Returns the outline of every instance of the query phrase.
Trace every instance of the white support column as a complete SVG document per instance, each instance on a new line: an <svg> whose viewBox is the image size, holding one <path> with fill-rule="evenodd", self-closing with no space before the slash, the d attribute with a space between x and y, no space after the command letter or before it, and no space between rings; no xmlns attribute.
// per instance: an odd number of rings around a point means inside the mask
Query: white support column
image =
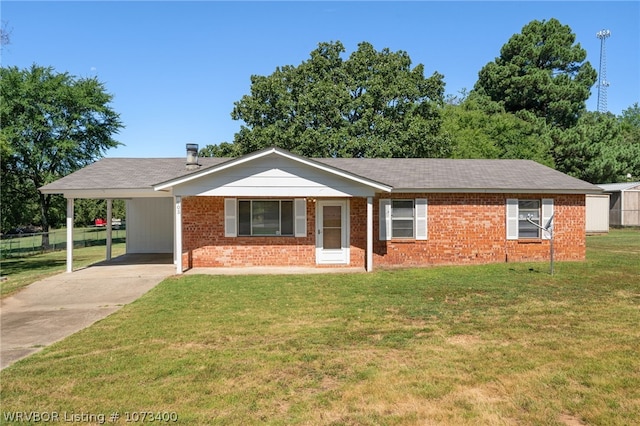
<svg viewBox="0 0 640 426"><path fill-rule="evenodd" d="M74 241L73 237L74 223L74 198L67 198L66 229L67 227L66 248L66 272L70 274L73 270L73 249Z"/></svg>
<svg viewBox="0 0 640 426"><path fill-rule="evenodd" d="M112 200L107 198L106 203L106 222L107 220L106 227L106 261L111 260L112 256Z"/></svg>
<svg viewBox="0 0 640 426"><path fill-rule="evenodd" d="M175 204L175 245L174 252L176 268L176 274L183 274L182 249L182 224L181 201L181 196L174 196Z"/></svg>
<svg viewBox="0 0 640 426"><path fill-rule="evenodd" d="M367 197L367 229L366 252L366 271L369 272L373 271L373 197Z"/></svg>

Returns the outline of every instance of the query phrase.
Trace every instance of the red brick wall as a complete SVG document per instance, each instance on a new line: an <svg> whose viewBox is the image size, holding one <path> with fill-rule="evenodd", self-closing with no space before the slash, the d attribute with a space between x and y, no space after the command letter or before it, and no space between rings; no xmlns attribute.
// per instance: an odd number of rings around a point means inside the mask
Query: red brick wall
<svg viewBox="0 0 640 426"><path fill-rule="evenodd" d="M378 198L374 202L374 266L411 266L437 264L473 264L499 262L540 261L549 259L549 240L536 239L530 240L506 240L506 198L533 199L554 198L555 225L554 248L556 260L584 260L586 247L585 218L585 195L566 195L554 196L538 194L394 194L383 198L398 198L402 199L423 198L428 199L428 240L421 241L409 240L378 241L379 211Z"/></svg>
<svg viewBox="0 0 640 426"><path fill-rule="evenodd" d="M506 198L524 198L531 199L554 198L555 225L555 260L583 260L585 256L585 195L487 194L387 194L383 198L426 198L428 202L428 241L407 240L379 241L379 199L375 197L373 208L374 266L413 266L443 264L473 264L497 262L534 261L548 260L550 240L506 240ZM183 263L187 267L295 266L315 266L315 203L308 199L307 204L307 237L248 237L226 238L224 234L224 199L220 197L184 197L182 203L183 229ZM364 267L366 254L366 198L352 198L350 202L350 266Z"/></svg>
<svg viewBox="0 0 640 426"><path fill-rule="evenodd" d="M365 268L366 252L366 227L367 223L366 210L367 207L366 198L352 198L350 202L350 265L348 266ZM373 238L377 238L375 233Z"/></svg>
<svg viewBox="0 0 640 426"><path fill-rule="evenodd" d="M258 266L315 266L315 204L307 202L307 238L283 237L242 237L228 238L224 236L224 197L202 197L185 197L182 201L183 233L183 264L187 267L225 267Z"/></svg>

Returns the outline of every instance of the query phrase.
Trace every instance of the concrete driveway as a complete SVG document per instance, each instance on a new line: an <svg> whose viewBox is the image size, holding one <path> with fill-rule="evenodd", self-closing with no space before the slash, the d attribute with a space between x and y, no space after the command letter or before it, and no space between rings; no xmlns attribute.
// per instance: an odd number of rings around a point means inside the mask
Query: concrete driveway
<svg viewBox="0 0 640 426"><path fill-rule="evenodd" d="M1 301L0 320L0 370L14 362L31 354L86 327L116 311L124 305L137 299L167 277L175 273L172 256L168 255L126 255L70 273L62 273L32 284L23 290Z"/></svg>

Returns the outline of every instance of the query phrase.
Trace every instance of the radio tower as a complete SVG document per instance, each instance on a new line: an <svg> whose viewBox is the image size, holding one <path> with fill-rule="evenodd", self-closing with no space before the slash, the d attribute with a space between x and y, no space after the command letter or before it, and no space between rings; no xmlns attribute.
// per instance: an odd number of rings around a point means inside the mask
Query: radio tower
<svg viewBox="0 0 640 426"><path fill-rule="evenodd" d="M607 88L610 84L606 78L606 39L611 36L611 32L604 29L596 33L597 38L599 38L601 42L600 53L600 60L598 78L598 112L604 113L607 112Z"/></svg>

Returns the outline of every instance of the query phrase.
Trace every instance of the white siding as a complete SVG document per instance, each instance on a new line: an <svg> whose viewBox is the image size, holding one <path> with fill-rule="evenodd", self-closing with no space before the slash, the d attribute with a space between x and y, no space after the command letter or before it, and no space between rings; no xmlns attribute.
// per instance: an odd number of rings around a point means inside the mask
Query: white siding
<svg viewBox="0 0 640 426"><path fill-rule="evenodd" d="M193 195L239 197L339 197L362 196L374 196L374 189L370 187L294 161L289 159L276 157L267 157L258 160L175 186L173 195Z"/></svg>
<svg viewBox="0 0 640 426"><path fill-rule="evenodd" d="M173 225L173 198L135 198L127 201L127 210L126 225L127 235L126 239L127 253L173 253L174 230Z"/></svg>

